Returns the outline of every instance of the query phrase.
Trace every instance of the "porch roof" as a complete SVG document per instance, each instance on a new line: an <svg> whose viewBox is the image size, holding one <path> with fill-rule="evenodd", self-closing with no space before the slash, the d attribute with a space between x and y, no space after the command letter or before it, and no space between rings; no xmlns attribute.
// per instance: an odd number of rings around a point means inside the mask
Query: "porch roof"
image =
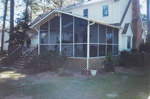
<svg viewBox="0 0 150 99"><path fill-rule="evenodd" d="M119 29L121 29L121 27L119 26L110 25L99 21L98 20L90 19L85 17L70 13L59 10L54 10L50 12L48 13L50 14L48 14L39 20L31 26L29 27L33 29L34 29L38 28L49 20L53 18L55 16L59 16L60 13L65 14L79 18L92 22L96 22L94 23L100 24L111 27Z"/></svg>

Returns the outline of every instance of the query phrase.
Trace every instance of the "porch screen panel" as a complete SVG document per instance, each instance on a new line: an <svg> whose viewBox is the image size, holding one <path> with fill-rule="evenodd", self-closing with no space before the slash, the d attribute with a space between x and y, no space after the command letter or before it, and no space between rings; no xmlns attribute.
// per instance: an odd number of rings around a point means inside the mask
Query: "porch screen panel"
<svg viewBox="0 0 150 99"><path fill-rule="evenodd" d="M106 43L106 26L102 25L99 25L99 43Z"/></svg>
<svg viewBox="0 0 150 99"><path fill-rule="evenodd" d="M90 44L90 57L98 57L98 44Z"/></svg>
<svg viewBox="0 0 150 99"><path fill-rule="evenodd" d="M70 45L62 45L62 53L67 56L72 57L73 57L73 45L72 44Z"/></svg>
<svg viewBox="0 0 150 99"><path fill-rule="evenodd" d="M91 25L90 28L90 43L98 43L98 24L93 24L95 25Z"/></svg>
<svg viewBox="0 0 150 99"><path fill-rule="evenodd" d="M118 34L118 29L114 29L114 37L113 44L118 44L119 37Z"/></svg>
<svg viewBox="0 0 150 99"><path fill-rule="evenodd" d="M74 29L75 27L75 43L87 43L87 27L88 23L87 20L85 20L78 18L75 17L75 24L74 22L75 26Z"/></svg>
<svg viewBox="0 0 150 99"><path fill-rule="evenodd" d="M62 14L62 43L73 43L73 17L68 15Z"/></svg>
<svg viewBox="0 0 150 99"><path fill-rule="evenodd" d="M47 22L41 26L40 29L40 44L48 44L48 22Z"/></svg>
<svg viewBox="0 0 150 99"><path fill-rule="evenodd" d="M107 36L106 34L107 38L107 44L112 44L113 31L111 27L107 27Z"/></svg>
<svg viewBox="0 0 150 99"><path fill-rule="evenodd" d="M99 56L106 56L106 45L104 45L100 44L99 47Z"/></svg>
<svg viewBox="0 0 150 99"><path fill-rule="evenodd" d="M60 41L59 32L60 34L60 17L57 16L55 17L54 18L50 20L50 44L58 44Z"/></svg>
<svg viewBox="0 0 150 99"><path fill-rule="evenodd" d="M44 53L48 51L59 51L59 45L40 45L40 53Z"/></svg>
<svg viewBox="0 0 150 99"><path fill-rule="evenodd" d="M75 47L75 57L87 57L87 44L76 44Z"/></svg>

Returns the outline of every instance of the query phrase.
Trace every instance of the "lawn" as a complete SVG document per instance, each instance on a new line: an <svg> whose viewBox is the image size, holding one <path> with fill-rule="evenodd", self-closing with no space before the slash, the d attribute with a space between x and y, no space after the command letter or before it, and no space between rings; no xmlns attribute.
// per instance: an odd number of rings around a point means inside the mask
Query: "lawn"
<svg viewBox="0 0 150 99"><path fill-rule="evenodd" d="M50 73L50 72L33 75L25 75L18 73L8 71L6 72L1 72L0 75L0 99L147 99L150 94L150 77L149 72L148 70L142 71L137 70L139 71L134 72L122 73L124 72L116 73L101 74L95 77L76 76L68 77L59 77L54 74Z"/></svg>

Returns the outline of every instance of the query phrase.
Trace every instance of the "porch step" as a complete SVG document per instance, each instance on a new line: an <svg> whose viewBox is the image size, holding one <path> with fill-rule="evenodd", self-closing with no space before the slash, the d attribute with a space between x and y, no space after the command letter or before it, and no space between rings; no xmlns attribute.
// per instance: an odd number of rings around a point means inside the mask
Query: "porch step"
<svg viewBox="0 0 150 99"><path fill-rule="evenodd" d="M10 65L14 68L19 69L24 69L25 67L25 62L23 57L20 58L20 59L15 62L13 63L15 64Z"/></svg>

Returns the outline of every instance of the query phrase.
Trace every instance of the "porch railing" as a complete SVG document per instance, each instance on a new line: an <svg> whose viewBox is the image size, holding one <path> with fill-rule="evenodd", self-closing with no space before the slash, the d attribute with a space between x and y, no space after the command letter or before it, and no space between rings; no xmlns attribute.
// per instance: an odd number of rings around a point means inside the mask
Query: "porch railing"
<svg viewBox="0 0 150 99"><path fill-rule="evenodd" d="M27 66L27 64L28 64L30 59L35 55L38 54L38 46L32 50L27 54L24 56L25 66Z"/></svg>
<svg viewBox="0 0 150 99"><path fill-rule="evenodd" d="M8 54L8 58L9 64L13 62L14 61L15 61L22 56L22 46L18 46L20 47L13 48L13 50Z"/></svg>

